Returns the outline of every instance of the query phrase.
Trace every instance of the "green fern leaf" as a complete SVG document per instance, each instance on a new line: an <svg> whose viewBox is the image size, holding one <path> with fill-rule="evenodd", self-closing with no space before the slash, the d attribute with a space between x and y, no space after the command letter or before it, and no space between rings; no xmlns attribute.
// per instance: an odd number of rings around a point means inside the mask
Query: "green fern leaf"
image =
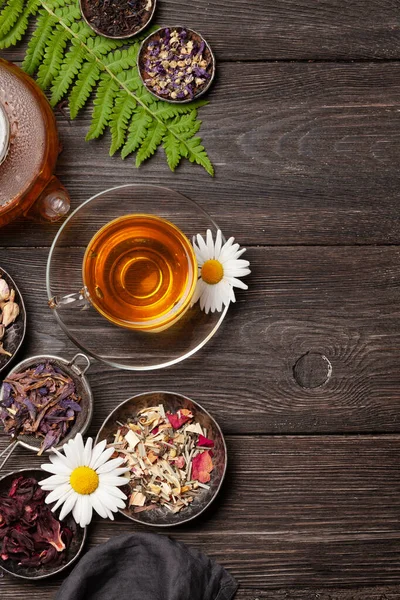
<svg viewBox="0 0 400 600"><path fill-rule="evenodd" d="M209 102L204 100L199 100L188 103L180 105L174 104L169 104L166 102L162 102L158 101L155 103L155 107L154 111L156 116L164 120L173 118L189 113L193 110L205 105Z"/></svg>
<svg viewBox="0 0 400 600"><path fill-rule="evenodd" d="M109 125L111 133L112 139L110 150L110 156L112 156L124 143L129 120L136 107L136 103L130 95L122 89L115 100L115 105L111 116Z"/></svg>
<svg viewBox="0 0 400 600"><path fill-rule="evenodd" d="M118 49L111 53L104 59L104 63L112 73L117 74L124 70L137 66L136 65L138 50L138 44L133 44L127 49Z"/></svg>
<svg viewBox="0 0 400 600"><path fill-rule="evenodd" d="M0 37L2 40L15 24L17 21L24 8L24 0L8 0L6 7L2 11L0 15Z"/></svg>
<svg viewBox="0 0 400 600"><path fill-rule="evenodd" d="M201 140L198 136L194 138L188 139L181 143L180 148L183 156L185 156L190 162L200 164L212 177L214 174L214 169L203 146L201 144Z"/></svg>
<svg viewBox="0 0 400 600"><path fill-rule="evenodd" d="M128 136L127 141L123 147L121 152L121 156L124 160L128 155L137 150L145 136L152 119L144 108L140 107L134 114L128 129Z"/></svg>
<svg viewBox="0 0 400 600"><path fill-rule="evenodd" d="M166 154L168 165L173 172L179 164L182 157L180 150L180 142L178 138L169 130L164 137L164 141L163 146Z"/></svg>
<svg viewBox="0 0 400 600"><path fill-rule="evenodd" d="M51 105L53 106L57 105L67 92L76 76L80 70L85 57L85 51L81 44L75 40L73 40L71 47L64 59L64 61L57 76L54 80L51 90Z"/></svg>
<svg viewBox="0 0 400 600"><path fill-rule="evenodd" d="M96 35L81 18L78 0L0 0L0 49L17 44L27 30L30 18L37 14L23 65L24 70L32 75L37 74L37 81L42 89L51 88L51 102L53 106L69 94L70 117L75 119L80 109L90 102L90 95L94 92L92 120L86 139L100 137L108 126L111 133L111 155L121 148L122 159L137 151L136 162L137 166L154 154L159 145L163 144L168 164L172 170L176 169L182 157L201 165L212 175L213 168L199 138L195 137L201 125L201 121L197 119L197 109L206 104L203 100L182 105L174 105L155 99L142 84L136 64L141 40L158 27L153 27L142 33L128 46L124 40L113 40Z"/></svg>
<svg viewBox="0 0 400 600"><path fill-rule="evenodd" d="M47 43L47 45L44 58L38 70L37 81L41 88L45 90L51 86L52 82L59 72L63 58L63 54L69 39L69 33L59 26L56 27Z"/></svg>
<svg viewBox="0 0 400 600"><path fill-rule="evenodd" d="M141 146L137 153L136 158L136 166L139 167L142 163L153 155L157 149L161 142L165 134L166 130L165 125L161 122L153 120L151 124L148 129L146 136L143 141Z"/></svg>
<svg viewBox="0 0 400 600"><path fill-rule="evenodd" d="M37 69L43 56L49 39L52 33L53 27L57 22L55 18L50 15L47 11L41 10L36 22L36 29L32 36L28 45L27 51L22 66L23 68L28 74L33 75Z"/></svg>
<svg viewBox="0 0 400 600"><path fill-rule="evenodd" d="M86 141L97 138L102 135L110 119L114 104L114 100L119 88L117 83L106 75L102 75L100 82L98 86L96 96L94 100L94 106L91 126L86 136Z"/></svg>
<svg viewBox="0 0 400 600"><path fill-rule="evenodd" d="M100 76L101 72L96 62L86 62L83 66L75 83L70 95L69 104L71 118L74 119L77 115L79 111L85 104L92 90Z"/></svg>

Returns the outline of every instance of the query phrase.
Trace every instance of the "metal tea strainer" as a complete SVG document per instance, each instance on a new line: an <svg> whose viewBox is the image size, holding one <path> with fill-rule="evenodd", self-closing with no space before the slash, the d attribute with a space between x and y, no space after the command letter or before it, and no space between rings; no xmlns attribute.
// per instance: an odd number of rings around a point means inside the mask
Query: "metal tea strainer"
<svg viewBox="0 0 400 600"><path fill-rule="evenodd" d="M42 362L48 362L53 365L58 367L67 375L72 379L76 387L77 392L81 397L81 406L82 410L78 413L74 422L67 433L62 439L56 448L59 449L78 433L84 434L88 428L92 417L93 409L93 397L92 392L85 374L91 363L88 357L82 353L78 353L69 361L61 357L50 355L36 355L20 362L10 371L9 375L23 371ZM41 444L41 439L36 438L32 435L11 436L12 441L0 454L0 458L4 457L0 465L1 470L13 452L19 445L35 452L39 451ZM0 404L3 400L4 390L3 384L0 390ZM83 362L84 366L78 366Z"/></svg>

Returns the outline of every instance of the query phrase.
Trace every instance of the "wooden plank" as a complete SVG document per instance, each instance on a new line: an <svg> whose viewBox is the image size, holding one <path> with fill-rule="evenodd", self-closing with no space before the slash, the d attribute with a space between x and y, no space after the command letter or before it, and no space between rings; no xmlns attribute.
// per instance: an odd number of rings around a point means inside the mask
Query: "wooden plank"
<svg viewBox="0 0 400 600"><path fill-rule="evenodd" d="M270 437L228 436L229 470L220 497L202 519L164 533L203 550L227 567L238 580L249 599L261 590L313 587L317 588L378 585L398 585L400 574L400 545L398 534L399 494L400 474L398 469L400 436L280 436ZM112 536L145 529L119 516L115 522L97 520L90 529L89 546L97 545ZM18 449L8 464L9 469L24 465L39 464L43 460ZM24 589L34 592L35 588L4 578L0 583L0 594ZM47 586L42 584L39 591L44 594Z"/></svg>
<svg viewBox="0 0 400 600"><path fill-rule="evenodd" d="M195 5L177 0L170 0L168 4L159 3L154 21L160 24L184 23L202 33L212 45L219 60L293 60L322 59L326 60L349 59L388 59L399 58L398 38L399 20L394 4L389 0L370 0L367 5L361 0L350 2L343 0L327 0L323 2L311 3L306 0L287 0L278 3L271 0L224 0L211 4L206 0L198 0ZM4 55L21 59L22 53L14 49Z"/></svg>
<svg viewBox="0 0 400 600"><path fill-rule="evenodd" d="M400 134L400 63L362 64L238 64L222 64L219 80L210 97L211 103L201 111L204 142L216 167L216 176L213 180L199 167L184 162L175 174L170 172L161 152L137 171L131 161L108 156L109 138L87 143L84 138L89 125L90 110L70 125L63 117L59 117L60 134L64 149L59 161L58 174L70 191L74 207L97 192L124 183L163 184L177 189L200 203L217 221L227 234L235 235L243 244L394 244L400 242L400 233L396 208L400 178L399 138ZM58 225L48 227L19 222L0 231L0 246L34 245L50 245Z"/></svg>
<svg viewBox="0 0 400 600"><path fill-rule="evenodd" d="M239 292L237 305L231 307L220 331L210 343L195 356L169 369L147 373L119 371L95 362L88 375L96 398L96 407L92 432L97 429L113 406L138 392L153 389L168 389L184 393L197 400L213 413L226 433L400 432L399 406L400 400L400 336L398 325L399 249L395 247L338 247L270 248L250 248L248 255L253 272L248 281L250 288L247 293ZM19 284L26 300L29 332L21 357L46 352L72 357L76 348L61 331L48 307L44 283L47 248L34 249L9 249L1 251L1 264L11 272Z"/></svg>

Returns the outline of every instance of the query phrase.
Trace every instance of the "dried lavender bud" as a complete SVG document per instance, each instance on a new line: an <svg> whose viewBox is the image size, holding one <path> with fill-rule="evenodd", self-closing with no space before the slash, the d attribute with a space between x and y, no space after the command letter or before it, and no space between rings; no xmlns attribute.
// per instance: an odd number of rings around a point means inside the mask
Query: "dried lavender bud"
<svg viewBox="0 0 400 600"><path fill-rule="evenodd" d="M4 279L0 277L0 301L6 301L9 299L10 295L10 291L9 287L7 283Z"/></svg>
<svg viewBox="0 0 400 600"><path fill-rule="evenodd" d="M211 52L199 35L189 30L174 30L166 29L156 34L143 49L141 61L141 74L147 87L154 93L166 99L177 100L185 100L192 99L207 86L212 75L213 61Z"/></svg>

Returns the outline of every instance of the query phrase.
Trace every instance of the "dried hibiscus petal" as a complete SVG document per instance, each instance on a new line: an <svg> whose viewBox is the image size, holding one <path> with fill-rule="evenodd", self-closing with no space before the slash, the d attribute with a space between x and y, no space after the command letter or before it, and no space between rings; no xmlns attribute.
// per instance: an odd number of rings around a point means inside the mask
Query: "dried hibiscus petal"
<svg viewBox="0 0 400 600"><path fill-rule="evenodd" d="M211 456L208 450L196 456L192 460L192 478L199 481L201 483L207 483L211 478L210 474L213 469L213 464Z"/></svg>
<svg viewBox="0 0 400 600"><path fill-rule="evenodd" d="M38 482L33 478L27 478L20 476L13 480L6 497L0 497L0 533L1 547L0 556L2 560L13 560L24 566L37 567L47 563L57 564L65 558L65 550L71 543L73 536L73 532L61 522L54 517L49 506L45 503L46 493L39 486Z"/></svg>

